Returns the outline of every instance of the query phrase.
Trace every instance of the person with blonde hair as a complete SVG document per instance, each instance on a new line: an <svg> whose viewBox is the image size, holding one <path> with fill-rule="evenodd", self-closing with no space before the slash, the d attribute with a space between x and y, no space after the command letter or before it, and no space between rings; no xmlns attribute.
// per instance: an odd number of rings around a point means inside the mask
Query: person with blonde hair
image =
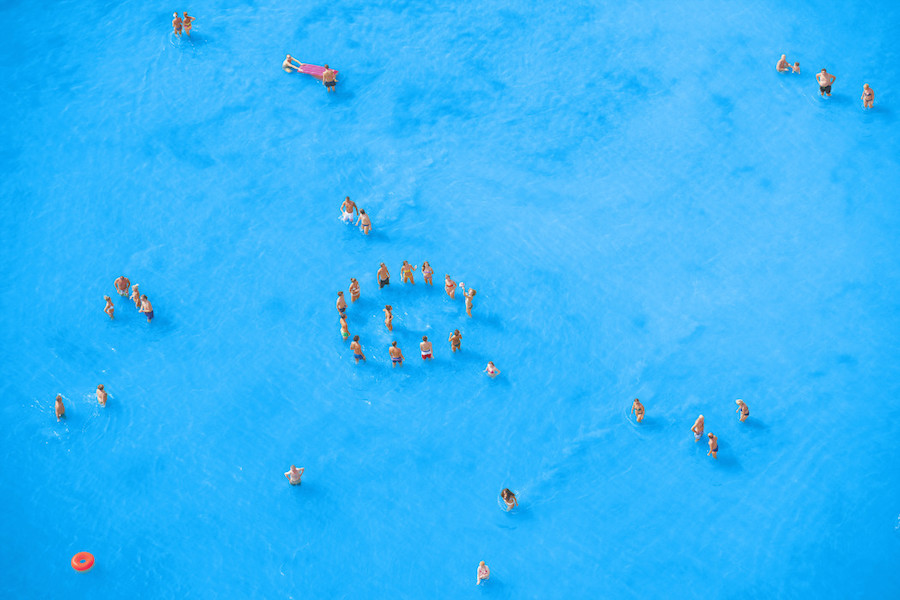
<svg viewBox="0 0 900 600"><path fill-rule="evenodd" d="M874 102L874 92L867 82L864 85L863 92L861 98L863 102L864 109L868 109L873 108Z"/></svg>

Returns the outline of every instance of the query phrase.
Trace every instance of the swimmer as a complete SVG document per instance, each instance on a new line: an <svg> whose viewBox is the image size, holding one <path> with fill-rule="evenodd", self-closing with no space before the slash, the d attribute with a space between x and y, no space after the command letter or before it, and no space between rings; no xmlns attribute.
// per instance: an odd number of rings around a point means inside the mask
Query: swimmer
<svg viewBox="0 0 900 600"><path fill-rule="evenodd" d="M297 469L295 465L292 464L289 471L284 474L289 481L291 485L301 485L301 478L305 468Z"/></svg>
<svg viewBox="0 0 900 600"><path fill-rule="evenodd" d="M323 82L328 92L334 92L336 83L336 73L333 69L332 71L326 63L324 66L324 71L322 76Z"/></svg>
<svg viewBox="0 0 900 600"><path fill-rule="evenodd" d="M105 406L107 401L107 393L104 389L104 384L99 384L96 391L96 395L100 406Z"/></svg>
<svg viewBox="0 0 900 600"><path fill-rule="evenodd" d="M387 327L388 331L392 331L392 307L387 304L383 310L385 317L385 326Z"/></svg>
<svg viewBox="0 0 900 600"><path fill-rule="evenodd" d="M738 407L735 411L740 413L740 421L743 422L746 420L749 415L749 408L746 404L742 399L738 399L735 401Z"/></svg>
<svg viewBox="0 0 900 600"><path fill-rule="evenodd" d="M446 273L445 278L445 291L450 298L453 299L455 298L456 284L450 277L450 275Z"/></svg>
<svg viewBox="0 0 900 600"><path fill-rule="evenodd" d="M346 319L346 315L342 313L340 317L340 329L343 340L346 341L349 337L349 332L348 325Z"/></svg>
<svg viewBox="0 0 900 600"><path fill-rule="evenodd" d="M424 261L422 265L422 274L425 282L429 285L433 285L432 281L433 271L428 261Z"/></svg>
<svg viewBox="0 0 900 600"><path fill-rule="evenodd" d="M790 72L790 65L786 58L786 54L782 54L776 65L776 70L779 72Z"/></svg>
<svg viewBox="0 0 900 600"><path fill-rule="evenodd" d="M141 299L140 294L138 290L138 284L134 284L132 287L132 291L131 300L135 303L135 307L140 310L141 304Z"/></svg>
<svg viewBox="0 0 900 600"><path fill-rule="evenodd" d="M356 225L358 225L365 235L369 234L371 230L371 222L369 217L366 213L364 209L360 209Z"/></svg>
<svg viewBox="0 0 900 600"><path fill-rule="evenodd" d="M639 399L635 398L633 402L632 411L636 416L636 420L639 424L643 420L644 416L645 410Z"/></svg>
<svg viewBox="0 0 900 600"><path fill-rule="evenodd" d="M341 219L343 222L348 224L353 222L355 214L357 217L359 212L357 205L347 196L341 206Z"/></svg>
<svg viewBox="0 0 900 600"><path fill-rule="evenodd" d="M173 19L172 24L175 36L180 36L182 31L182 21L177 12L173 13Z"/></svg>
<svg viewBox="0 0 900 600"><path fill-rule="evenodd" d="M483 581L487 581L490 576L490 570L484 561L480 561L479 565L477 569L477 578L476 585L479 585Z"/></svg>
<svg viewBox="0 0 900 600"><path fill-rule="evenodd" d="M117 292L120 296L127 297L130 285L130 281L124 275L117 278L114 282L114 286Z"/></svg>
<svg viewBox="0 0 900 600"><path fill-rule="evenodd" d="M146 295L141 295L141 305L139 311L145 314L147 318L147 322L150 323L154 317L153 308Z"/></svg>
<svg viewBox="0 0 900 600"><path fill-rule="evenodd" d="M420 345L421 356L423 360L433 360L432 344L433 343L429 342L427 336L423 336L422 341Z"/></svg>
<svg viewBox="0 0 900 600"><path fill-rule="evenodd" d="M362 348L359 342L359 336L355 335L351 343L350 347L354 354L354 358L357 365L360 359L367 361L362 351Z"/></svg>
<svg viewBox="0 0 900 600"><path fill-rule="evenodd" d="M409 282L414 285L413 272L419 267L409 265L408 261L404 260L401 269L401 283Z"/></svg>
<svg viewBox="0 0 900 600"><path fill-rule="evenodd" d="M708 456L711 455L714 459L718 459L717 458L718 447L717 438L713 433L709 433L708 436L709 440L708 443L709 447Z"/></svg>
<svg viewBox="0 0 900 600"><path fill-rule="evenodd" d="M61 395L57 395L55 402L55 412L58 423L60 419L66 417L65 413L65 409Z"/></svg>
<svg viewBox="0 0 900 600"><path fill-rule="evenodd" d="M360 290L358 282L355 278L350 278L350 284L349 289L351 296L351 302L356 302L360 296Z"/></svg>
<svg viewBox="0 0 900 600"><path fill-rule="evenodd" d="M863 92L861 98L863 101L864 109L868 109L873 108L874 102L874 92L867 82L864 86Z"/></svg>
<svg viewBox="0 0 900 600"><path fill-rule="evenodd" d="M801 71L800 70L800 63L796 61L792 67L792 72L798 75Z"/></svg>
<svg viewBox="0 0 900 600"><path fill-rule="evenodd" d="M393 340L391 347L389 348L389 352L391 359L393 369L399 364L402 368L402 363L404 359L402 352L398 346L397 348L397 342Z"/></svg>
<svg viewBox="0 0 900 600"><path fill-rule="evenodd" d="M515 494L508 488L504 488L501 493L501 496L505 503L507 507L507 511L511 510L518 505L517 500Z"/></svg>
<svg viewBox="0 0 900 600"><path fill-rule="evenodd" d="M114 306L110 297L108 296L103 296L106 301L106 305L103 311L111 318L109 319L114 319Z"/></svg>
<svg viewBox="0 0 900 600"><path fill-rule="evenodd" d="M698 442L701 437L702 437L704 429L704 418L701 413L690 430L694 433L695 438L695 442Z"/></svg>
<svg viewBox="0 0 900 600"><path fill-rule="evenodd" d="M290 73L294 70L301 73L301 68L304 64L295 59L288 53L282 65L284 71ZM295 65L294 63L298 63Z"/></svg>
<svg viewBox="0 0 900 600"><path fill-rule="evenodd" d="M484 371L486 373L492 378L495 378L501 372L494 366L493 362L489 361Z"/></svg>
<svg viewBox="0 0 900 600"><path fill-rule="evenodd" d="M338 297L336 303L336 307L338 311L341 315L344 315L347 306L343 295L343 291L338 291L337 293Z"/></svg>
<svg viewBox="0 0 900 600"><path fill-rule="evenodd" d="M458 350L461 350L461 333L457 328L450 336L448 341L451 343L451 348L454 353Z"/></svg>
<svg viewBox="0 0 900 600"><path fill-rule="evenodd" d="M476 290L474 288L470 288L464 293L466 310L467 314L471 319L472 316L472 312L473 305L472 300L476 294Z"/></svg>
<svg viewBox="0 0 900 600"><path fill-rule="evenodd" d="M827 73L826 69L823 68L816 76L816 78L820 88L820 96L831 96L831 89L832 85L836 79L834 75Z"/></svg>
<svg viewBox="0 0 900 600"><path fill-rule="evenodd" d="M382 262L378 271L377 272L377 278L379 285L380 289L389 284L389 278L390 274L384 263Z"/></svg>
<svg viewBox="0 0 900 600"><path fill-rule="evenodd" d="M187 36L190 36L191 29L193 20L196 18L188 16L188 13L184 12L183 15L183 29Z"/></svg>

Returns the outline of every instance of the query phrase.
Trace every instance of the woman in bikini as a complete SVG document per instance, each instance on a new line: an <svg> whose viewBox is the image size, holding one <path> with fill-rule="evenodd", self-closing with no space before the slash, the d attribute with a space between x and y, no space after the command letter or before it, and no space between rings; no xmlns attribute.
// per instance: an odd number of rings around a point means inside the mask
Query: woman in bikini
<svg viewBox="0 0 900 600"><path fill-rule="evenodd" d="M455 353L456 351L461 349L461 333L457 328L450 336L448 341L451 343L451 350Z"/></svg>
<svg viewBox="0 0 900 600"><path fill-rule="evenodd" d="M749 408L746 404L742 399L737 399L736 402L738 408L736 412L740 413L740 421L743 422L746 420L749 415Z"/></svg>
<svg viewBox="0 0 900 600"><path fill-rule="evenodd" d="M636 416L636 420L639 424L643 420L645 411L643 406L639 400L639 399L635 398L633 402L632 411Z"/></svg>
<svg viewBox="0 0 900 600"><path fill-rule="evenodd" d="M489 361L484 371L486 373L492 378L495 378L501 372L495 366L492 361Z"/></svg>
<svg viewBox="0 0 900 600"><path fill-rule="evenodd" d="M186 35L190 37L192 22L195 18L189 16L185 11L183 14L183 28Z"/></svg>
<svg viewBox="0 0 900 600"><path fill-rule="evenodd" d="M392 331L392 306L387 304L383 310L385 317L385 324L388 330L388 331Z"/></svg>
<svg viewBox="0 0 900 600"><path fill-rule="evenodd" d="M360 296L360 291L358 282L354 277L349 280L351 281L349 289L351 296L351 302L355 302Z"/></svg>
<svg viewBox="0 0 900 600"><path fill-rule="evenodd" d="M869 109L873 107L874 101L874 91L870 87L868 83L864 84L864 89L861 98L863 100L864 108Z"/></svg>
<svg viewBox="0 0 900 600"><path fill-rule="evenodd" d="M104 311L111 318L109 319L114 319L114 306L109 296L103 296L106 301L106 305Z"/></svg>
<svg viewBox="0 0 900 600"><path fill-rule="evenodd" d="M419 267L415 266L411 266L408 261L404 260L401 269L401 282L408 282L414 285L413 272Z"/></svg>
<svg viewBox="0 0 900 600"><path fill-rule="evenodd" d="M138 290L138 284L134 284L132 287L132 291L131 300L135 303L135 307L140 310L141 304L141 296Z"/></svg>
<svg viewBox="0 0 900 600"><path fill-rule="evenodd" d="M433 285L432 280L433 271L428 261L424 261L422 265L422 274L425 282L429 285Z"/></svg>
<svg viewBox="0 0 900 600"><path fill-rule="evenodd" d="M454 300L456 288L456 283L451 279L449 274L445 274L445 291L450 298Z"/></svg>
<svg viewBox="0 0 900 600"><path fill-rule="evenodd" d="M472 300L476 294L475 288L470 288L464 293L465 299L465 303L467 315L471 318L473 305Z"/></svg>

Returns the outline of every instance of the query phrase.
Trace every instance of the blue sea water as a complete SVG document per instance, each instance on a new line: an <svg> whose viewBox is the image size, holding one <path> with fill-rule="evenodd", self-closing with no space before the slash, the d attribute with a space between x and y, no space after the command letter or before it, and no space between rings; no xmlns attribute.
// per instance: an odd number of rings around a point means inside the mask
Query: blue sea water
<svg viewBox="0 0 900 600"><path fill-rule="evenodd" d="M0 319L2 418L0 477L0 589L7 598L587 598L892 598L900 593L900 469L897 461L900 315L898 64L899 5L894 2L567 2L201 2L185 6L135 2L11 2L2 3L0 195ZM348 309L350 332L360 337L369 361L356 366L339 330L334 301L352 276L360 280L363 297ZM285 54L340 70L337 93L279 68ZM157 316L150 325L111 286L124 273L151 299ZM478 290L472 319L440 289L444 272ZM347 194L373 216L372 236L340 223L338 206ZM401 261L432 263L438 286L400 284ZM699 413L719 439L718 461L688 431ZM173 38L169 23L175 8L197 16L191 40ZM837 77L831 99L820 98L813 74L824 66ZM74 572L69 559L79 550L93 552L97 564L88 575ZM773 66L781 53L801 63L802 75L777 75ZM435 361L423 365L416 348L422 334L435 340ZM501 488L516 490L520 507L508 514L497 505ZM293 462L306 468L301 487L290 487L282 475ZM387 348L396 339L409 360L391 370ZM876 90L875 109L863 112L859 96L866 81ZM374 274L381 261L392 271L391 286L379 291ZM451 354L446 338L455 327L463 331L463 352ZM480 559L493 570L486 586L473 586ZM64 395L68 419L56 423L52 398ZM628 414L636 396L648 410L640 426ZM738 423L734 399L746 399L751 419ZM115 297L116 320L103 315L103 294ZM394 306L394 332L381 323L384 304ZM105 409L93 397L98 382L110 392ZM503 372L493 381L481 372L489 359Z"/></svg>

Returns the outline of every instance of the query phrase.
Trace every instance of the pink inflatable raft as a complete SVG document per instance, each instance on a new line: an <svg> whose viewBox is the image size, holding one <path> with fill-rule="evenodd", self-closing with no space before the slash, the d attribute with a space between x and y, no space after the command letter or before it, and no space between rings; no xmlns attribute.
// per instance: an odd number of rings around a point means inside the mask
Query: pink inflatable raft
<svg viewBox="0 0 900 600"><path fill-rule="evenodd" d="M301 63L301 67L299 68L299 72L313 76L317 79L322 80L325 68L321 66ZM334 72L337 78L338 71L333 69Z"/></svg>

